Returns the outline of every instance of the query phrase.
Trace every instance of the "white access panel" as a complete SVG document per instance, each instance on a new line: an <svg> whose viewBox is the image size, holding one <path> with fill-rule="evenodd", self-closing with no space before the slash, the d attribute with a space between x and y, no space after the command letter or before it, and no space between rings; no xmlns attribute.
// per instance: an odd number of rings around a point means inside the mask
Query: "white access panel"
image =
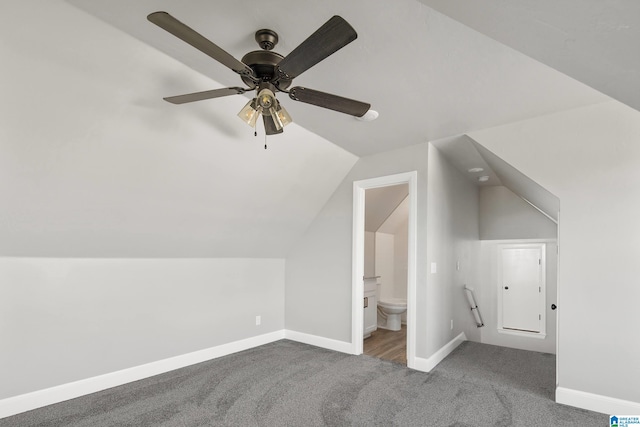
<svg viewBox="0 0 640 427"><path fill-rule="evenodd" d="M501 302L499 320L501 319L500 327L504 329L540 333L544 328L544 291L544 245L521 245L519 246L505 246L500 248L499 295Z"/></svg>

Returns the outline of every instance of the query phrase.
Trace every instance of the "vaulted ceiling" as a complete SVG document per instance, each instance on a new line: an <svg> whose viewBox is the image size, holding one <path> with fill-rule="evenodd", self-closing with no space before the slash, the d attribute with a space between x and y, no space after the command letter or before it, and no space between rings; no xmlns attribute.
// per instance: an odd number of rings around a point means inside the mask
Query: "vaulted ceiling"
<svg viewBox="0 0 640 427"><path fill-rule="evenodd" d="M497 0L419 0L424 4L518 51L586 84L611 97L640 111L640 57L637 53L640 48L640 2L633 0L565 0L559 1Z"/></svg>
<svg viewBox="0 0 640 427"><path fill-rule="evenodd" d="M355 41L295 79L296 84L368 102L381 114L375 122L362 123L349 116L288 100L283 101L296 123L359 156L370 154L481 129L605 100L602 94L414 0L383 1L369 0L308 2L237 0L192 3L175 0L144 0L133 2L125 0L69 0L74 4L210 78L210 84L201 86L190 83L188 75L170 74L161 68L155 71L173 82L157 92L157 97L237 85L241 83L238 75L145 19L148 14L158 10L165 10L238 58L258 47L253 36L257 29L268 28L278 32L280 41L274 50L285 56L333 15L342 15L359 34ZM219 119L237 121L234 108ZM208 109L218 101L211 100L196 108ZM118 61L118 56L104 59Z"/></svg>
<svg viewBox="0 0 640 427"><path fill-rule="evenodd" d="M637 87L625 80L639 71L630 47L637 47L637 6L631 1L613 1L611 10L595 7L592 13L577 0L564 1L562 8L519 0L508 2L475 1L472 15L461 2L361 0L310 2L236 0L187 2L175 0L60 0L36 1L6 0L0 8L0 55L3 59L0 112L0 255L161 257L188 256L284 256L359 157L608 100L610 96L636 107ZM259 28L272 28L281 36L276 50L284 56L334 14L341 15L358 31L358 39L297 78L295 84L369 102L381 117L367 124L346 115L281 98L295 121L280 135L267 138L259 131L258 137L235 116L249 98L233 96L177 106L164 102L161 97L242 84L238 77L228 69L147 21L147 14L164 9L206 36L237 58L257 48L253 35ZM556 29L572 34L559 45ZM579 10L579 19L572 18L570 5ZM592 63L578 61L591 55ZM560 61L568 51L572 59ZM498 11L486 13L499 3Z"/></svg>

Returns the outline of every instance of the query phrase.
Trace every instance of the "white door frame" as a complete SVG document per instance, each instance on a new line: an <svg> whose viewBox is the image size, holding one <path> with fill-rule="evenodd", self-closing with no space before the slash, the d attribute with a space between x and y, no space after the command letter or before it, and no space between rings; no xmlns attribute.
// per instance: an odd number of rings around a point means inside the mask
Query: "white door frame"
<svg viewBox="0 0 640 427"><path fill-rule="evenodd" d="M416 331L416 289L417 233L417 171L403 173L358 181L353 182L353 228L352 261L352 353L356 355L363 354L363 322L364 310L363 306L364 290L364 247L365 225L365 189L384 187L402 184L409 184L408 245L407 310L407 366L412 369L415 365Z"/></svg>

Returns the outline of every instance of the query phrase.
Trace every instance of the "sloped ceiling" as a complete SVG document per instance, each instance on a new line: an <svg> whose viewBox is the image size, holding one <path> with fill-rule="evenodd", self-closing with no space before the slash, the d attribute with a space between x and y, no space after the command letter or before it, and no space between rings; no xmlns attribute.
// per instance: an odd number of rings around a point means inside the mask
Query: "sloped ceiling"
<svg viewBox="0 0 640 427"><path fill-rule="evenodd" d="M2 59L0 122L0 256L100 257L284 257L295 239L304 231L356 160L355 156L292 123L285 134L268 140L269 149L264 150L264 136L254 137L250 129L235 117L227 121L227 112L239 110L245 102L242 97L224 99L212 105L191 105L176 109L158 96L179 86L209 86L212 80L70 5L57 1L25 2L3 2L0 17L0 55Z"/></svg>
<svg viewBox="0 0 640 427"><path fill-rule="evenodd" d="M559 210L559 199L547 190L484 147L472 138L466 135L450 138L433 142L434 146L440 150L450 164L475 185L479 187L490 186L504 186L551 220L557 223ZM481 182L476 178L483 175L489 177L488 181ZM470 168L482 168L482 172L469 172Z"/></svg>
<svg viewBox="0 0 640 427"><path fill-rule="evenodd" d="M407 184L367 189L365 193L365 231L375 232L382 226L389 217L407 197L409 190Z"/></svg>
<svg viewBox="0 0 640 427"><path fill-rule="evenodd" d="M229 0L211 2L167 0L60 0L38 1L5 0L0 7L0 55L2 62L0 118L0 256L148 257L283 257L304 231L358 157L608 100L607 96L432 9L417 0L369 0L309 2ZM161 97L240 84L236 74L145 20L148 13L166 9L237 57L257 48L253 37L256 29L267 27L280 33L277 51L285 55L334 14L340 14L356 28L359 39L297 78L295 84L370 102L381 117L366 124L349 116L283 99L295 122L281 135L267 139L269 150L263 150L264 134L254 138L251 129L235 117L248 98L237 96L178 106L163 102Z"/></svg>
<svg viewBox="0 0 640 427"><path fill-rule="evenodd" d="M462 135L431 142L445 157L449 163L476 186L495 186L504 185L498 175L478 151L474 145L473 140L466 135ZM487 177L486 181L480 181L479 177ZM477 169L481 170L475 171Z"/></svg>
<svg viewBox="0 0 640 427"><path fill-rule="evenodd" d="M614 98L636 109L640 110L640 36L640 2L633 0L572 0L550 1L510 0L419 0L424 4L474 29Z"/></svg>
<svg viewBox="0 0 640 427"><path fill-rule="evenodd" d="M560 202L558 198L543 187L516 169L475 141L468 137L465 137L472 141L473 145L490 167L499 177L503 185L557 224L560 207Z"/></svg>
<svg viewBox="0 0 640 427"><path fill-rule="evenodd" d="M295 79L296 84L368 102L381 116L374 122L362 123L347 115L292 101L285 96L283 102L296 123L359 156L367 155L524 119L606 100L600 93L413 0L397 0L392 3L382 0L271 1L227 0L195 3L176 0L142 0L133 2L126 0L68 0L73 4L213 79L207 84L195 85L176 73L171 74L173 85L158 90L157 97L237 85L242 82L232 71L146 20L147 14L159 10L167 11L239 59L247 52L258 49L253 33L260 28L270 28L278 33L280 40L274 51L286 55L333 15L338 14L345 18L358 32L358 39ZM236 109L231 109L221 117L235 119ZM210 109L218 100L205 101ZM118 55L104 59L118 62ZM168 74L160 66L156 73Z"/></svg>

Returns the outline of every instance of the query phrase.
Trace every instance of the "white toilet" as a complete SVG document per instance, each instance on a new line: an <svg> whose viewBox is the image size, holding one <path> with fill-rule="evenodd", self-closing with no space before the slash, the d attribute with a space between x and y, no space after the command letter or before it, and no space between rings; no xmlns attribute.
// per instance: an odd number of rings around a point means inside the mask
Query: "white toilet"
<svg viewBox="0 0 640 427"><path fill-rule="evenodd" d="M401 329L401 320L402 314L406 312L407 308L407 303L406 299L398 298L387 298L378 300L377 306L385 317L386 315L386 325L381 327L393 331L397 331Z"/></svg>

